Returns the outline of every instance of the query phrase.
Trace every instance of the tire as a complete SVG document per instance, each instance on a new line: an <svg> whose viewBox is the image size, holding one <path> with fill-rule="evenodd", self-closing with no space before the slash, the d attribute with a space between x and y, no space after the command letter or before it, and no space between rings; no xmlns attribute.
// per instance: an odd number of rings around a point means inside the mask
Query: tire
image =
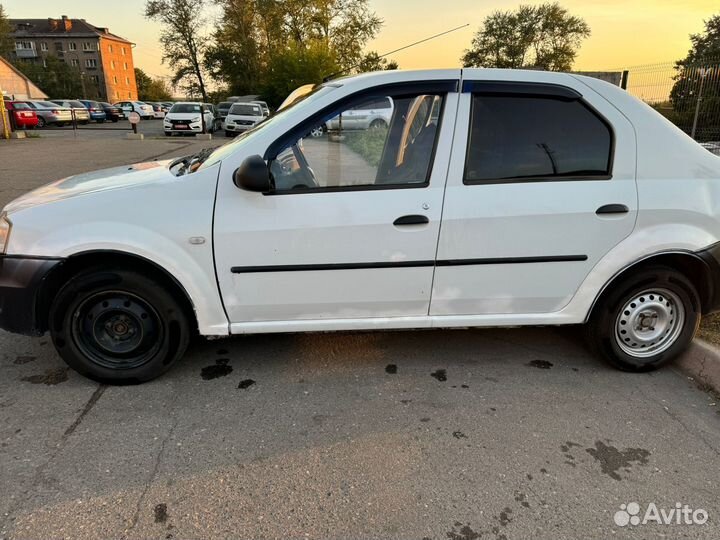
<svg viewBox="0 0 720 540"><path fill-rule="evenodd" d="M113 118L112 121L113 123L117 123L119 120L119 118Z"/></svg>
<svg viewBox="0 0 720 540"><path fill-rule="evenodd" d="M317 138L321 137L324 133L322 126L317 126L319 127L313 128L310 132L310 136L313 138Z"/></svg>
<svg viewBox="0 0 720 540"><path fill-rule="evenodd" d="M611 365L623 371L636 372L652 371L669 362L685 350L694 337L701 319L701 305L699 296L693 284L682 274L668 267L652 266L634 273L613 286L594 309L585 333L592 351L597 351Z"/></svg>
<svg viewBox="0 0 720 540"><path fill-rule="evenodd" d="M387 124L384 120L380 119L376 119L371 122L370 126L370 129L387 128Z"/></svg>
<svg viewBox="0 0 720 540"><path fill-rule="evenodd" d="M165 136L170 137L172 136L172 132L168 131L166 131L164 132Z"/></svg>
<svg viewBox="0 0 720 540"><path fill-rule="evenodd" d="M226 130L225 132L225 136L228 137L232 137L234 134L231 132Z"/></svg>
<svg viewBox="0 0 720 540"><path fill-rule="evenodd" d="M101 120L97 120L97 123L101 124L105 123L105 120L103 119L99 119Z"/></svg>
<svg viewBox="0 0 720 540"><path fill-rule="evenodd" d="M38 115L38 120L37 127L39 128L43 128L46 126L46 122L44 118L43 117Z"/></svg>
<svg viewBox="0 0 720 540"><path fill-rule="evenodd" d="M135 271L94 268L77 275L61 288L51 306L50 315L52 340L59 354L70 367L86 377L108 384L134 384L151 380L163 374L184 355L190 336L190 328L187 316L179 302L162 284Z"/></svg>

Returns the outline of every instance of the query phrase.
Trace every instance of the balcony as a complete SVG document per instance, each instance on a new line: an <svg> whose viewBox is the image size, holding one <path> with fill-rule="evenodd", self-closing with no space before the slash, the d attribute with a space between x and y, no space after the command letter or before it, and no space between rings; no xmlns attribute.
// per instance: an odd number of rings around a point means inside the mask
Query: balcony
<svg viewBox="0 0 720 540"><path fill-rule="evenodd" d="M15 52L17 56L17 58L22 59L26 59L37 58L38 56L37 51L34 49L16 49Z"/></svg>

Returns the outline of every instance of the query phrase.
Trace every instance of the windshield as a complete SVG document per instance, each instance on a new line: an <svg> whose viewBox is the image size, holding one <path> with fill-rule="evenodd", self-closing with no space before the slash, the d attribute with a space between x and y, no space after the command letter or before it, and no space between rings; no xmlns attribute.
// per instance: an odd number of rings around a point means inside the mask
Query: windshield
<svg viewBox="0 0 720 540"><path fill-rule="evenodd" d="M230 109L229 114L237 115L252 116L262 116L262 111L260 105L244 104L238 104L240 103L232 105Z"/></svg>
<svg viewBox="0 0 720 540"><path fill-rule="evenodd" d="M71 107L76 108L84 108L84 106L81 102L77 101L69 101L68 103Z"/></svg>
<svg viewBox="0 0 720 540"><path fill-rule="evenodd" d="M28 104L24 103L13 103L12 105L14 109L21 110L25 110L30 109L30 106Z"/></svg>
<svg viewBox="0 0 720 540"><path fill-rule="evenodd" d="M222 102L218 104L218 108L221 109L229 109L233 104L233 102Z"/></svg>
<svg viewBox="0 0 720 540"><path fill-rule="evenodd" d="M204 168L209 167L236 151L237 145L249 138L282 120L287 115L288 111L293 110L300 106L304 107L309 106L317 100L323 97L329 92L338 87L336 84L319 86L314 90L298 99L289 106L260 122L250 129L239 135L231 142L218 148L205 160L200 168Z"/></svg>
<svg viewBox="0 0 720 540"><path fill-rule="evenodd" d="M199 104L176 104L170 109L169 113L198 113L202 110Z"/></svg>

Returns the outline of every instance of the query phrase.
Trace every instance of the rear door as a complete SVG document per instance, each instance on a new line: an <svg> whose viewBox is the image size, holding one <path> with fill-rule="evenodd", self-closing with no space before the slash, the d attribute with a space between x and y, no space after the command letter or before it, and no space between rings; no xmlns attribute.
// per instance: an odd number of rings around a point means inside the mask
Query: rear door
<svg viewBox="0 0 720 540"><path fill-rule="evenodd" d="M635 182L635 138L632 126L612 105L568 75L563 85L556 77L543 82L544 73L537 73L535 83L494 80L498 71L467 70L458 112L458 120L447 185L431 307L431 315L526 314L555 312L565 306L598 260L633 231L638 206Z"/></svg>

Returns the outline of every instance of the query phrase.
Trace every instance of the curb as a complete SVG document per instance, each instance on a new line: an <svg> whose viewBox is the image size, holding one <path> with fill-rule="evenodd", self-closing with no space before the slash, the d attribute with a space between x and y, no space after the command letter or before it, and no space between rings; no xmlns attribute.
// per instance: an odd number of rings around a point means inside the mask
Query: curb
<svg viewBox="0 0 720 540"><path fill-rule="evenodd" d="M688 349L679 357L675 363L676 367L695 380L703 389L712 391L716 394L720 394L720 349L698 338L695 338Z"/></svg>

